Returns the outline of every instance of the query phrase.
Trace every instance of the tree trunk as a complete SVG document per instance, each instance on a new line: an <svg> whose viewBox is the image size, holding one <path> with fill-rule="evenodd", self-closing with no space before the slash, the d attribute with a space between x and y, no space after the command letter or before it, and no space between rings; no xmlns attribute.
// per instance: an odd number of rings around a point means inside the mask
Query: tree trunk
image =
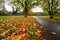
<svg viewBox="0 0 60 40"><path fill-rule="evenodd" d="M27 17L27 13L25 13L25 17Z"/></svg>
<svg viewBox="0 0 60 40"><path fill-rule="evenodd" d="M14 14L15 14L14 7L12 7L13 13Z"/></svg>
<svg viewBox="0 0 60 40"><path fill-rule="evenodd" d="M25 6L24 11L25 17L27 17L28 13L28 11L26 7Z"/></svg>
<svg viewBox="0 0 60 40"><path fill-rule="evenodd" d="M5 14L5 6L3 4L3 14Z"/></svg>
<svg viewBox="0 0 60 40"><path fill-rule="evenodd" d="M54 17L54 14L50 11L48 11L50 18L51 19L55 18Z"/></svg>
<svg viewBox="0 0 60 40"><path fill-rule="evenodd" d="M51 14L50 19L53 19L55 17L52 15Z"/></svg>
<svg viewBox="0 0 60 40"><path fill-rule="evenodd" d="M14 13L17 13L18 9L19 8L16 8L16 12Z"/></svg>
<svg viewBox="0 0 60 40"><path fill-rule="evenodd" d="M25 1L25 5L24 12L26 18L28 14L26 13L28 13L27 4L28 6L27 1Z"/></svg>

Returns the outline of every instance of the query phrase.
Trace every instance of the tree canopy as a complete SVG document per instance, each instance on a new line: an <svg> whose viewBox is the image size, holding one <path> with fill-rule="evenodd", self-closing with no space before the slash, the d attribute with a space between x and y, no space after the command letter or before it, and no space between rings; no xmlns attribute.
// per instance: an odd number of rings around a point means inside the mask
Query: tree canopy
<svg viewBox="0 0 60 40"><path fill-rule="evenodd" d="M41 0L10 0L10 3L11 5L16 7L17 8L22 8L24 12L25 16L27 15L29 10L30 10L34 7L39 5L41 3L39 1Z"/></svg>
<svg viewBox="0 0 60 40"><path fill-rule="evenodd" d="M41 1L41 5L43 9L43 10L47 11L51 18L53 18L53 16L57 13L58 9L58 0L41 0L40 3Z"/></svg>
<svg viewBox="0 0 60 40"><path fill-rule="evenodd" d="M13 10L15 6L16 10L16 13L19 8L19 11L22 7L23 11L24 15L25 13L25 17L27 17L28 11L30 11L33 7L38 6L40 5L43 9L45 12L46 10L52 19L53 17L57 12L59 10L57 9L58 5L58 0L9 0L10 4L13 8Z"/></svg>

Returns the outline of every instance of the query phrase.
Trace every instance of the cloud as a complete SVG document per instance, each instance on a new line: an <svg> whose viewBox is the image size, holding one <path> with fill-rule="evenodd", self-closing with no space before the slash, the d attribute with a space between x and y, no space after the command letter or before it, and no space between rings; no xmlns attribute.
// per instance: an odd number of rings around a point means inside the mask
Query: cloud
<svg viewBox="0 0 60 40"><path fill-rule="evenodd" d="M34 12L43 12L42 8L37 6L38 7L32 8L33 13Z"/></svg>
<svg viewBox="0 0 60 40"><path fill-rule="evenodd" d="M5 7L8 12L12 12L12 7L7 5L5 5Z"/></svg>

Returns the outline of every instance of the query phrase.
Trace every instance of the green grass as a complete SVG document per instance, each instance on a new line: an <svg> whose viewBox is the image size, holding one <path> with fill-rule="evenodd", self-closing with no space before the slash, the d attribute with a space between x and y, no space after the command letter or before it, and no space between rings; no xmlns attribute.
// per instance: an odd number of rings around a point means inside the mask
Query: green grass
<svg viewBox="0 0 60 40"><path fill-rule="evenodd" d="M60 23L60 16L54 16L53 20L50 20L50 16L37 16L38 18L42 18L42 19L54 22L56 22Z"/></svg>
<svg viewBox="0 0 60 40"><path fill-rule="evenodd" d="M36 17L43 18L50 18L50 16L38 16ZM60 20L60 17L58 16L54 16L54 18L59 18Z"/></svg>
<svg viewBox="0 0 60 40"><path fill-rule="evenodd" d="M25 17L23 16L0 16L0 22L4 21L5 20L11 20L13 22L17 20L14 20L20 17ZM50 16L38 16L36 17L40 18L50 21ZM53 22L60 22L60 16L54 16L54 18ZM30 16L29 15L29 17L30 17ZM20 20L20 19L19 18L19 20Z"/></svg>
<svg viewBox="0 0 60 40"><path fill-rule="evenodd" d="M22 16L0 16L0 20L10 20L8 19L13 20L19 17L24 17Z"/></svg>
<svg viewBox="0 0 60 40"><path fill-rule="evenodd" d="M49 16L38 16L36 17L43 18L49 18Z"/></svg>

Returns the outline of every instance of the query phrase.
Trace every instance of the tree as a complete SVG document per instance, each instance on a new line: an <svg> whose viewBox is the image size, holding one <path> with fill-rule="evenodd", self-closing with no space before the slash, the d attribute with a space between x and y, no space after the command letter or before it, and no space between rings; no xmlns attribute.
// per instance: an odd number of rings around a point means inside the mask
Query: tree
<svg viewBox="0 0 60 40"><path fill-rule="evenodd" d="M54 15L57 13L58 9L57 10L58 4L58 0L43 0L42 3L44 3L40 5L42 6L45 11L46 9L49 14L51 20L52 18L53 20Z"/></svg>
<svg viewBox="0 0 60 40"><path fill-rule="evenodd" d="M35 6L39 5L40 1L39 3L40 0L10 0L10 3L17 7L18 8L19 7L23 9L23 12L25 15L26 18L28 14L29 9L30 10Z"/></svg>
<svg viewBox="0 0 60 40"><path fill-rule="evenodd" d="M5 12L5 4L4 0L0 0L0 3L3 7L2 6L3 10L3 15Z"/></svg>
<svg viewBox="0 0 60 40"><path fill-rule="evenodd" d="M3 14L5 14L5 2L4 1L2 2L3 8Z"/></svg>
<svg viewBox="0 0 60 40"><path fill-rule="evenodd" d="M16 1L17 0L10 0L9 3L12 7L13 13L13 14L17 13L18 9L17 5L18 7L18 5Z"/></svg>

